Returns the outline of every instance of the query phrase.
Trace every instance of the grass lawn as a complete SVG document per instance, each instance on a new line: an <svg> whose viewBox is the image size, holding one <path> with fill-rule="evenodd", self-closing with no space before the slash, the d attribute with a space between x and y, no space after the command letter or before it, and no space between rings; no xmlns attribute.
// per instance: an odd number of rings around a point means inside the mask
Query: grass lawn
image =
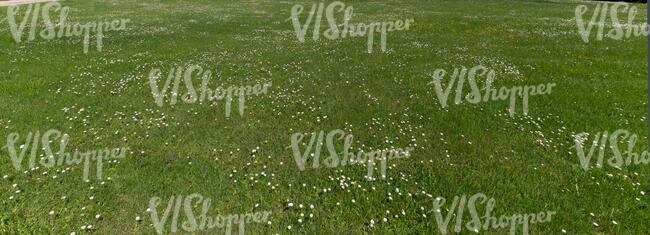
<svg viewBox="0 0 650 235"><path fill-rule="evenodd" d="M595 133L623 129L639 137L633 151L640 153L648 149L647 36L597 40L593 33L588 44L581 39L574 17L577 5L588 5L587 20L597 3L559 0L458 0L346 1L344 5L355 7L351 23L364 23L414 19L408 30L388 32L385 51L380 50L379 33L375 34L373 53L367 53L367 36L312 40L312 24L302 43L298 39L290 18L293 5L305 5L300 21L303 25L313 2L258 0L227 1L217 0L100 0L94 1L68 0L59 2L69 8L67 23L81 23L129 19L124 30L104 32L102 50L98 50L92 33L88 53L84 53L83 37L27 38L32 22L26 22L25 36L19 44L13 39L7 18L7 7L0 7L0 145L6 144L14 132L20 135L14 146L28 145L19 171L14 167L9 147L0 148L0 234L156 234L152 214L146 211L153 197L162 198L156 214L160 217L172 196L199 194L212 200L208 216L270 211L268 222L246 224L245 234L441 234L433 208L437 196L448 199L441 214L446 217L455 196L482 194L495 199L494 215L509 215L556 211L549 222L529 224L529 234L613 234L642 234L650 231L648 164L633 164L616 169L608 165L584 171L576 152L573 134L590 132L588 148ZM353 151L412 147L411 157L389 160L386 179L368 180L365 165L312 168L312 158L303 172L298 167L291 148L293 133L328 132L339 129L353 136ZM446 108L441 105L431 78L437 69L471 68L480 64L495 71L494 88L556 83L550 94L529 97L528 115L523 114L518 100L516 113L511 117L506 101L453 104L456 93L452 91ZM266 94L248 97L243 115L236 100L228 118L223 100L156 104L149 79L152 69L162 70L161 87L171 69L193 65L212 71L211 88L272 83ZM69 135L68 152L129 147L124 158L104 161L102 179L98 179L91 161L88 183L83 180L83 164L29 167L29 154L34 151L38 160L46 156L39 145L32 150L25 137L39 130L41 135L52 128ZM640 9L633 22L641 23L647 20L645 4L632 4ZM507 234L511 228L481 228L480 234ZM471 218L467 209L462 216L462 234L475 234L464 226ZM194 231L198 234L226 233L226 227ZM186 217L181 206L177 233L189 233L180 228ZM172 215L164 224L163 233L171 233ZM448 228L452 234L458 215L450 220ZM483 216L486 205L477 203L478 214ZM196 75L192 83L198 89L202 79ZM342 139L333 144L338 151L344 147ZM195 203L194 216L201 212L201 204ZM328 22L323 14L321 30L325 30ZM627 151L627 144L620 143L621 152ZM187 91L181 82L180 97ZM321 158L329 155L324 145ZM607 147L606 160L613 154ZM51 148L59 150L57 139ZM240 232L236 224L231 233ZM441 82L446 86L449 75Z"/></svg>

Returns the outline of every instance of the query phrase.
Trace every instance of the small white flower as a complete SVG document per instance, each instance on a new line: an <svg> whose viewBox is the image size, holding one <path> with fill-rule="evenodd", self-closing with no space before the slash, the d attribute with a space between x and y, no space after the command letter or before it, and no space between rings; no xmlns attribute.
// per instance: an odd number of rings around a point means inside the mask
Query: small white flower
<svg viewBox="0 0 650 235"><path fill-rule="evenodd" d="M289 207L293 207L293 203L289 203L288 205Z"/></svg>
<svg viewBox="0 0 650 235"><path fill-rule="evenodd" d="M299 208L303 208L303 204L299 204Z"/></svg>
<svg viewBox="0 0 650 235"><path fill-rule="evenodd" d="M567 233L565 229L562 229L562 231L563 233Z"/></svg>
<svg viewBox="0 0 650 235"><path fill-rule="evenodd" d="M298 219L298 222L301 223L302 223L302 219Z"/></svg>
<svg viewBox="0 0 650 235"><path fill-rule="evenodd" d="M355 199L352 199L351 202L354 203L356 202Z"/></svg>
<svg viewBox="0 0 650 235"><path fill-rule="evenodd" d="M81 230L85 230L86 228L86 226L81 226Z"/></svg>
<svg viewBox="0 0 650 235"><path fill-rule="evenodd" d="M100 217L100 214L98 214L94 217L97 219L100 219L101 215Z"/></svg>
<svg viewBox="0 0 650 235"><path fill-rule="evenodd" d="M615 221L613 221L612 220L613 224L617 225L618 223Z"/></svg>
<svg viewBox="0 0 650 235"><path fill-rule="evenodd" d="M141 221L141 217L138 216L134 219L137 221Z"/></svg>
<svg viewBox="0 0 650 235"><path fill-rule="evenodd" d="M287 228L290 230L291 230L292 226L290 224Z"/></svg>
<svg viewBox="0 0 650 235"><path fill-rule="evenodd" d="M67 199L67 196L63 196L62 195L61 200L63 200Z"/></svg>
<svg viewBox="0 0 650 235"><path fill-rule="evenodd" d="M598 224L594 222L593 225L597 227L600 226Z"/></svg>
<svg viewBox="0 0 650 235"><path fill-rule="evenodd" d="M314 209L314 205L312 203L310 206L310 209Z"/></svg>
<svg viewBox="0 0 650 235"><path fill-rule="evenodd" d="M55 212L54 211L50 211L49 214L50 215L54 215Z"/></svg>

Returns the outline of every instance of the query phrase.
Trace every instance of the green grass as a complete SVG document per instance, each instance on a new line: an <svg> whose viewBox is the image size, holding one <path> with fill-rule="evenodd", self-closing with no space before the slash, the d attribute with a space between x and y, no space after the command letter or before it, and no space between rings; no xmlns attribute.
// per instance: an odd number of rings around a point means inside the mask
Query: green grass
<svg viewBox="0 0 650 235"><path fill-rule="evenodd" d="M647 151L647 37L633 37L625 40L581 41L573 16L578 3L594 8L596 3L542 0L532 1L473 0L427 1L345 1L354 8L353 22L377 22L413 18L416 24L409 30L388 33L387 52L380 52L377 35L373 54L366 53L366 37L313 41L308 33L305 43L298 42L289 18L292 5L301 3L309 10L311 2L174 0L89 1L72 0L60 2L71 9L67 22L89 22L127 18L131 20L125 31L107 32L101 53L92 45L86 55L79 37L17 43L12 39L7 22L0 23L0 139L18 131L23 141L26 133L58 129L70 135L69 149L91 150L128 146L134 151L117 163L104 164L104 186L97 180L83 182L81 165L40 170L25 173L14 170L6 147L0 150L0 178L0 234L67 234L91 223L99 234L155 234L147 209L151 197L163 198L158 214L170 196L198 193L213 200L211 216L270 210L272 224L246 224L246 233L263 234L363 234L439 234L433 212L424 217L421 207L431 211L434 198L482 193L496 199L496 215L557 211L550 222L530 225L531 234L561 234L562 228L570 234L641 234L650 230L649 198L640 194L648 189L648 164L627 166L620 170L609 167L584 171L580 166L571 135L625 129L640 136L635 152ZM353 136L355 150L415 146L412 157L391 162L387 180L365 181L366 168L359 166L298 170L289 147L291 134L342 129ZM219 74L209 83L211 88L272 82L269 94L248 99L245 114L225 118L223 102L156 106L147 79L152 68L168 69L195 64ZM509 117L505 100L441 107L430 82L432 72L439 68L449 71L462 66L469 68L480 64L497 71L496 87L557 83L550 95L530 97L529 116L522 116L520 105L515 117ZM640 10L635 22L646 22L645 5L635 4ZM505 234L508 229L487 229L484 234ZM224 233L224 229L211 229L198 234ZM299 224L300 213L315 215ZM6 7L0 7L0 19L6 19ZM170 217L164 229L169 232Z"/></svg>

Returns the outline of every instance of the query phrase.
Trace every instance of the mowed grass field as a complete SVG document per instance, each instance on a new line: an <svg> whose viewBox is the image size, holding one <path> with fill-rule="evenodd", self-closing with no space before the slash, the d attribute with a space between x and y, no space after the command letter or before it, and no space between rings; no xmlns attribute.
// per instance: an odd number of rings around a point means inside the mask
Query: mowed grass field
<svg viewBox="0 0 650 235"><path fill-rule="evenodd" d="M0 234L155 234L151 216L146 210L152 197L163 198L157 210L160 217L170 197L197 193L212 199L210 216L270 211L269 223L246 223L246 234L440 234L432 208L435 197L446 197L448 209L454 197L482 193L496 200L494 215L507 215L556 211L550 222L530 224L530 234L641 234L649 232L648 164L582 170L572 135L583 132L593 133L623 129L640 136L634 150L638 153L648 150L647 37L641 36L619 40L590 38L589 44L581 40L573 14L579 3L588 5L587 21L596 5L592 2L539 0L533 1L470 0L430 1L345 1L355 9L351 22L378 22L413 19L415 23L407 30L387 33L387 52L380 51L377 33L373 53L366 53L367 37L311 40L311 24L304 43L299 42L289 19L293 5L303 4L302 24L313 2L302 1L140 0L61 1L69 8L68 23L131 19L125 30L106 32L102 52L92 43L84 55L81 36L14 42L6 19L7 6L0 9L0 146L11 133L19 133L21 145L29 132L57 129L71 137L66 151L130 147L127 157L103 165L103 180L97 180L92 169L89 182L83 182L83 164L29 169L27 155L19 172L14 167L7 147L0 149L0 182ZM354 151L409 146L415 149L410 157L388 162L387 179L365 180L366 168L358 165L299 170L289 147L292 133L327 132L338 129L354 136ZM231 117L225 117L224 102L155 104L148 77L152 68L162 69L165 78L172 67L198 65L213 72L210 88L273 82L267 94L249 98L242 116L235 101ZM441 107L431 81L435 69L470 68L480 64L496 71L495 87L557 83L550 94L530 97L527 117L517 105L517 113L510 118L506 101L453 104L454 91L446 108ZM645 5L632 4L640 9L634 22L646 22ZM194 232L198 234L225 234L223 227ZM490 228L480 234L506 234L510 229ZM163 231L169 234L171 217ZM471 219L466 210L463 224ZM178 227L185 219L181 210ZM481 217L486 206L477 208ZM93 231L80 230L90 224ZM474 234L463 227L462 234ZM448 228L455 226L455 216Z"/></svg>

